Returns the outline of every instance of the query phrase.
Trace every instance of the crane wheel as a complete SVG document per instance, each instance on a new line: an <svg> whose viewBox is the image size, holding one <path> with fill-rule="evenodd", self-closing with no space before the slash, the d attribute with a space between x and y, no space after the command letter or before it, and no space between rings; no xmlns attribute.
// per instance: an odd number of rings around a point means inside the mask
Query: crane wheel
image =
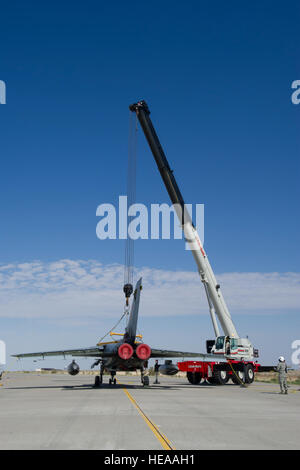
<svg viewBox="0 0 300 470"><path fill-rule="evenodd" d="M215 377L211 376L212 377L207 377L206 379L208 383L214 385L216 384Z"/></svg>
<svg viewBox="0 0 300 470"><path fill-rule="evenodd" d="M232 372L231 378L232 382L237 385L240 384L240 383L234 374Z"/></svg>
<svg viewBox="0 0 300 470"><path fill-rule="evenodd" d="M242 384L244 380L244 376L243 372L239 371L235 371L235 373L232 373L231 378L233 383L237 385L241 385L241 382Z"/></svg>
<svg viewBox="0 0 300 470"><path fill-rule="evenodd" d="M194 372L187 372L187 378L190 383L194 385L198 385L201 382L202 378L202 374L198 372L192 373Z"/></svg>
<svg viewBox="0 0 300 470"><path fill-rule="evenodd" d="M218 385L224 385L228 382L229 378L229 375L227 371L218 370L214 370L213 375L213 376L214 381L212 382Z"/></svg>
<svg viewBox="0 0 300 470"><path fill-rule="evenodd" d="M254 380L254 369L252 364L247 364L245 370L245 382L249 384L253 382Z"/></svg>

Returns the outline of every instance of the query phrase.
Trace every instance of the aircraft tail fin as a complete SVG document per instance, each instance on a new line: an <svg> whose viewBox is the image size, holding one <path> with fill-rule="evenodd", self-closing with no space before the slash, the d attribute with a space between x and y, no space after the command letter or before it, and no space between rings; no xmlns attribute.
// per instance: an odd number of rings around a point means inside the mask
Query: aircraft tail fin
<svg viewBox="0 0 300 470"><path fill-rule="evenodd" d="M129 316L128 322L125 330L124 339L125 342L134 342L136 337L137 325L139 309L140 297L140 295L142 287L142 278L140 278L137 283L133 294L133 300L130 313Z"/></svg>

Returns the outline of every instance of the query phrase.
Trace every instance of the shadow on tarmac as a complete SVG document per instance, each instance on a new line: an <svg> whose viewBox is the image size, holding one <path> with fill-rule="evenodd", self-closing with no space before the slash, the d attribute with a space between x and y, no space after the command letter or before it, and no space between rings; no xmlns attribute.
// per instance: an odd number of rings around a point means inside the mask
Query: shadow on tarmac
<svg viewBox="0 0 300 470"><path fill-rule="evenodd" d="M15 390L54 389L59 389L63 391L76 390L81 390L85 389L92 390L110 389L108 390L117 389L122 389L124 388L133 390L136 389L148 389L160 391L167 390L176 390L202 388L216 388L216 385L207 385L203 386L202 384L194 385L189 384L177 385L159 385L157 384L144 387L142 384L136 384L120 383L115 385L111 385L107 383L103 383L100 387L95 387L94 384L55 385L43 386L27 386L5 387L5 389L11 390Z"/></svg>

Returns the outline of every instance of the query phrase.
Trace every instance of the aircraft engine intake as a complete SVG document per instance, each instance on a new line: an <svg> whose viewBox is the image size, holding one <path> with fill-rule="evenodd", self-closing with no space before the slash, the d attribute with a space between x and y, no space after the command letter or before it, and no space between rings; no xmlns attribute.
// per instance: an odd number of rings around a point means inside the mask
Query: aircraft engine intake
<svg viewBox="0 0 300 470"><path fill-rule="evenodd" d="M80 370L80 368L78 364L73 360L72 363L69 364L67 368L68 375L69 374L73 376L78 374Z"/></svg>
<svg viewBox="0 0 300 470"><path fill-rule="evenodd" d="M148 360L151 355L151 349L149 345L145 344L139 344L136 350L136 354L139 359L144 360Z"/></svg>
<svg viewBox="0 0 300 470"><path fill-rule="evenodd" d="M132 357L133 353L133 349L131 345L127 343L124 343L120 345L118 349L118 354L121 359L126 360L130 359Z"/></svg>

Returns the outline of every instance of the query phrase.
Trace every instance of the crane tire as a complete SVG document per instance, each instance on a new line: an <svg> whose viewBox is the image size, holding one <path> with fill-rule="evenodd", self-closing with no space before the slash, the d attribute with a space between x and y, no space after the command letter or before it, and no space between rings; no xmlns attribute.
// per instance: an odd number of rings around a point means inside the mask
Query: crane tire
<svg viewBox="0 0 300 470"><path fill-rule="evenodd" d="M253 382L254 380L254 369L252 364L247 364L245 368L245 382L249 384Z"/></svg>
<svg viewBox="0 0 300 470"><path fill-rule="evenodd" d="M214 383L218 385L224 385L228 382L229 378L229 375L227 371L224 371L214 370L213 375Z"/></svg>
<svg viewBox="0 0 300 470"><path fill-rule="evenodd" d="M215 377L211 376L212 377L208 377L206 378L207 382L213 385L216 384Z"/></svg>
<svg viewBox="0 0 300 470"><path fill-rule="evenodd" d="M198 385L201 382L202 378L202 374L198 372L192 373L194 372L187 372L187 378L190 383L194 385Z"/></svg>
<svg viewBox="0 0 300 470"><path fill-rule="evenodd" d="M231 378L232 382L237 385L240 385L240 382L239 381L234 374L235 373L232 373Z"/></svg>
<svg viewBox="0 0 300 470"><path fill-rule="evenodd" d="M231 378L232 382L237 385L241 385L243 382L243 372L237 371L235 371L235 373L232 373ZM236 377L236 374L237 374L239 378Z"/></svg>

